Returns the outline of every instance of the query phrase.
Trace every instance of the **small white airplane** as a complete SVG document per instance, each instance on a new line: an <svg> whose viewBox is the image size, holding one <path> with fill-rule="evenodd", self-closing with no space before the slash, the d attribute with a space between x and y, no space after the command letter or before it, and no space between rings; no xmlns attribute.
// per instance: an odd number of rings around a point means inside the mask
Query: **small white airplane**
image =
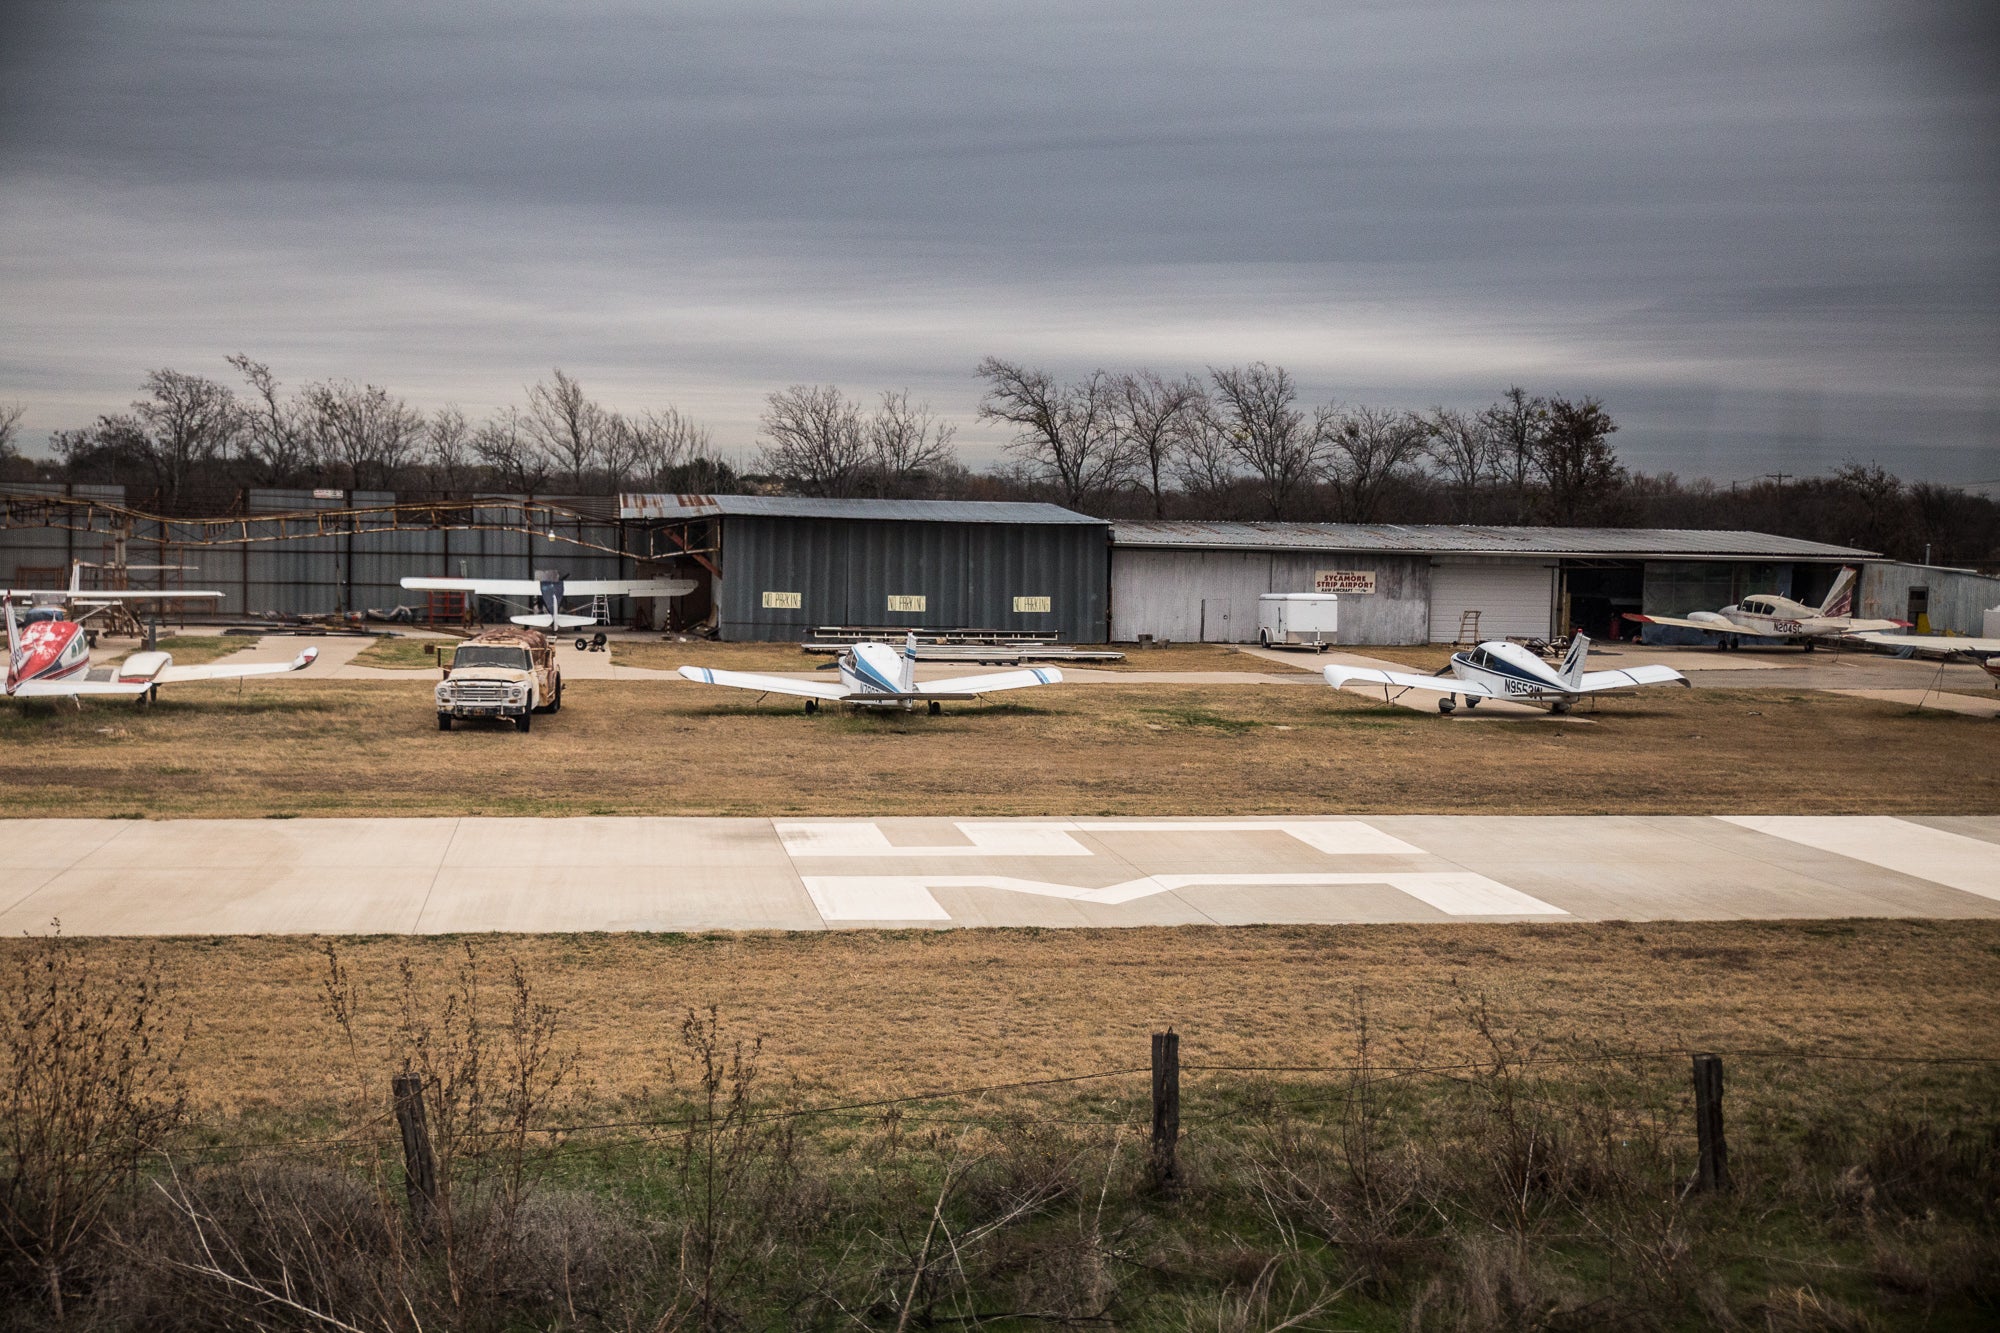
<svg viewBox="0 0 2000 1333"><path fill-rule="evenodd" d="M622 579L569 581L560 570L536 570L534 580L405 577L400 581L403 589L455 591L510 600L537 602L543 607L542 613L511 616L512 623L552 631L585 627L597 623L597 617L563 612L560 604L565 597L626 596L652 598L682 596L696 589L695 581L684 579Z"/></svg>
<svg viewBox="0 0 2000 1333"><path fill-rule="evenodd" d="M159 685L199 680L229 679L293 672L307 667L317 658L318 648L308 647L289 663L225 664L174 667L170 652L150 650L131 653L119 665L112 680L89 681L89 644L80 623L68 619L59 607L36 607L27 612L25 623L17 624L14 601L2 598L9 652L4 695L16 699L78 699L82 696L119 696L146 703L156 698Z"/></svg>
<svg viewBox="0 0 2000 1333"><path fill-rule="evenodd" d="M1467 652L1453 654L1447 675L1422 676L1409 673L1333 665L1324 668L1325 679L1336 689L1355 682L1383 686L1385 701L1393 701L1395 695L1412 689L1439 693L1438 711L1449 714L1455 707L1455 697L1463 697L1469 710L1488 697L1548 705L1552 713L1565 714L1581 695L1632 686L1671 683L1692 686L1680 672L1662 665L1643 665L1622 669L1586 673L1584 666L1590 643L1586 635L1576 634L1560 667L1554 667L1522 646L1501 639L1484 642Z"/></svg>
<svg viewBox="0 0 2000 1333"><path fill-rule="evenodd" d="M861 641L842 651L836 660L840 684L682 665L678 672L683 678L698 683L806 697L805 712L816 713L822 702L860 707L913 709L918 702L927 703L930 715L940 714L942 701L975 701L981 694L1060 683L1064 676L1055 667L1033 668L923 682L915 681L916 635L911 632L900 655L889 643Z"/></svg>
<svg viewBox="0 0 2000 1333"><path fill-rule="evenodd" d="M1862 632L1848 636L1854 640L1880 646L1918 652L1934 652L1967 659L1975 662L2000 684L2000 638L1950 635L1920 635Z"/></svg>
<svg viewBox="0 0 2000 1333"><path fill-rule="evenodd" d="M1816 608L1776 594L1757 594L1717 611L1696 611L1683 618L1625 612L1625 619L1637 622L1690 628L1718 635L1717 649L1738 648L1742 638L1776 638L1800 642L1807 651L1814 650L1816 638L1835 638L1858 631L1885 630L1900 627L1904 622L1889 620L1858 620L1851 617L1856 568L1844 567L1822 604Z"/></svg>

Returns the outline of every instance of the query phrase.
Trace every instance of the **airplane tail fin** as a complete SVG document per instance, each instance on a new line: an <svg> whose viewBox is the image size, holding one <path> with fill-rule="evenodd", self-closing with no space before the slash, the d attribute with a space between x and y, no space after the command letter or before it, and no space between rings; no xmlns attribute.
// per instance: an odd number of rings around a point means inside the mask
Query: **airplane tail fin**
<svg viewBox="0 0 2000 1333"><path fill-rule="evenodd" d="M915 687L915 668L917 657L917 636L913 630L907 633L903 654L903 687L906 692L913 692Z"/></svg>
<svg viewBox="0 0 2000 1333"><path fill-rule="evenodd" d="M14 605L11 599L5 599L0 605L4 605L4 616L6 623L6 632L8 655L8 665L6 676L10 688L20 661Z"/></svg>
<svg viewBox="0 0 2000 1333"><path fill-rule="evenodd" d="M1819 609L1819 615L1826 617L1850 617L1853 613L1853 594L1857 571L1854 566L1844 566L1836 579L1825 600Z"/></svg>
<svg viewBox="0 0 2000 1333"><path fill-rule="evenodd" d="M1590 643L1587 636L1579 632L1572 636L1571 642L1560 668L1560 675L1568 688L1575 689L1581 684Z"/></svg>

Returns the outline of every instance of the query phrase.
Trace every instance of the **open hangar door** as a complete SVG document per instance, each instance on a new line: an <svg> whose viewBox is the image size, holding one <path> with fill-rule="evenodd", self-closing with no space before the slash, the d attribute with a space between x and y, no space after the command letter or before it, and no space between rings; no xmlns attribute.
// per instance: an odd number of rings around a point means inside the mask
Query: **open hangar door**
<svg viewBox="0 0 2000 1333"><path fill-rule="evenodd" d="M1597 641L1637 637L1640 626L1623 618L1626 613L1638 614L1643 608L1646 566L1642 560L1566 560L1562 566L1556 629L1563 634L1577 629Z"/></svg>
<svg viewBox="0 0 2000 1333"><path fill-rule="evenodd" d="M1503 638L1545 638L1551 635L1558 570L1554 562L1498 561L1432 561L1430 597L1430 641L1449 644L1458 640L1464 614L1478 611L1478 637L1483 640Z"/></svg>

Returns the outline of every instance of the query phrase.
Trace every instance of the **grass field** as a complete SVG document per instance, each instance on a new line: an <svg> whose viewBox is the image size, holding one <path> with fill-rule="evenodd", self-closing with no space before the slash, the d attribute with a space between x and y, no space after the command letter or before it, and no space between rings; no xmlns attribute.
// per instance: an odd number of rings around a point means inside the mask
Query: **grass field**
<svg viewBox="0 0 2000 1333"><path fill-rule="evenodd" d="M12 816L510 815L613 814L1039 815L1323 813L1990 813L2000 810L1993 721L1802 690L1656 690L1583 709L1596 724L1454 719L1394 708L1319 686L1060 686L924 714L805 716L798 705L676 681L571 681L562 713L540 719L527 737L499 725L437 733L423 678L405 681L255 681L183 686L149 709L92 703L80 709L17 705L0 712L0 811Z"/></svg>
<svg viewBox="0 0 2000 1333"><path fill-rule="evenodd" d="M680 1013L715 1005L733 1034L763 1038L767 1064L819 1100L866 1098L1145 1065L1147 1033L1174 1025L1189 1063L1326 1065L1352 1054L1356 998L1363 996L1383 1062L1462 1060L1478 1042L1464 1014L1483 997L1508 1030L1530 1035L1548 1051L1805 1048L1903 1056L2000 1055L1990 1007L2000 988L2000 922L1971 920L1210 928L681 936L486 936L476 944L491 983L517 959L582 1055L597 1097L617 1101L658 1085ZM301 937L78 941L93 966L120 975L156 948L178 1013L192 1024L186 1069L198 1104L226 1112L340 1093L329 1057L334 1031L323 1013L324 942ZM457 939L342 940L337 947L361 994L362 1040L369 1062L391 1065L399 963L407 958L426 984L447 984L465 947ZM2 974L25 943L0 942Z"/></svg>

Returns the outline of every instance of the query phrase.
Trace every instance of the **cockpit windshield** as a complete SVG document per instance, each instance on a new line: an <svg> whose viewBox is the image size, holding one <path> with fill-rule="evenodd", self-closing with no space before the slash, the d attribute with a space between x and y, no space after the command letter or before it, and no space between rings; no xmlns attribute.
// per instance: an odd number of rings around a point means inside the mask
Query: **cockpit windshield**
<svg viewBox="0 0 2000 1333"><path fill-rule="evenodd" d="M520 647L500 645L466 645L458 648L452 659L453 669L468 667L497 668L527 671L533 668L528 650Z"/></svg>

